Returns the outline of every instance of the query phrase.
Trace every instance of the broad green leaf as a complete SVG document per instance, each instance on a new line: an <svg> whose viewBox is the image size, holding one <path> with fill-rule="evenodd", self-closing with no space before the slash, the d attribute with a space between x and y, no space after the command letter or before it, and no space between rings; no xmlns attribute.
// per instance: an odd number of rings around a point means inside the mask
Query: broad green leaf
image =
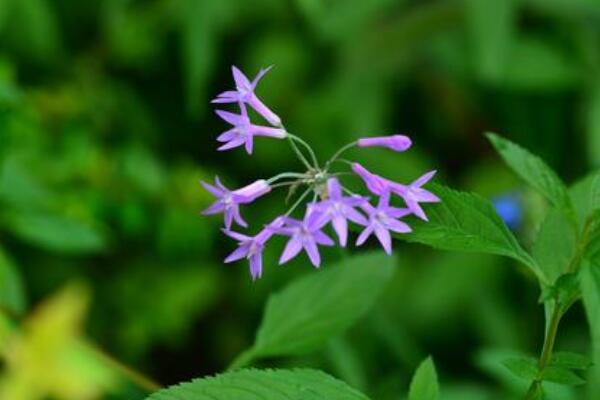
<svg viewBox="0 0 600 400"><path fill-rule="evenodd" d="M549 366L544 369L542 380L556 383L568 385L580 385L585 383L585 380L572 371L568 369L556 366Z"/></svg>
<svg viewBox="0 0 600 400"><path fill-rule="evenodd" d="M280 292L270 297L253 347L238 359L237 363L262 357L305 354L318 349L332 338L342 333L368 311L392 275L394 259L379 253L372 253L364 255L357 256L341 262L337 265L313 272L291 284Z"/></svg>
<svg viewBox="0 0 600 400"><path fill-rule="evenodd" d="M600 171L595 171L579 181L570 188L569 192L578 215L580 228L583 228L588 219L596 210L600 209Z"/></svg>
<svg viewBox="0 0 600 400"><path fill-rule="evenodd" d="M575 240L576 235L573 225L565 215L555 209L551 209L546 216L540 227L535 240L532 251L533 256L540 268L547 276L552 285L560 275L566 272L575 252L576 245Z"/></svg>
<svg viewBox="0 0 600 400"><path fill-rule="evenodd" d="M542 282L546 283L547 279L530 255L521 247L514 236L496 212L492 204L487 200L476 194L456 191L439 185L430 185L432 191L441 198L441 203L431 205L427 210L429 222L414 221L412 234L398 236L399 238L432 246L440 249L495 254L513 258L527 265Z"/></svg>
<svg viewBox="0 0 600 400"><path fill-rule="evenodd" d="M417 369L412 379L409 390L408 399L411 400L435 400L439 399L439 387L437 375L434 363L431 357L429 357L422 362Z"/></svg>
<svg viewBox="0 0 600 400"><path fill-rule="evenodd" d="M585 355L577 353L571 352L557 352L553 354L550 365L563 368L584 370L590 367L592 363L589 357Z"/></svg>
<svg viewBox="0 0 600 400"><path fill-rule="evenodd" d="M10 313L18 315L22 314L25 310L25 295L22 280L15 266L4 252L1 246L0 248L0 310L8 310Z"/></svg>
<svg viewBox="0 0 600 400"><path fill-rule="evenodd" d="M536 359L529 357L517 357L513 358L509 358L503 361L503 365L511 372L517 377L530 381L536 379L538 374L538 362Z"/></svg>
<svg viewBox="0 0 600 400"><path fill-rule="evenodd" d="M567 213L570 217L572 213L572 205L565 185L557 175L543 160L516 144L493 133L487 133L488 138L507 164L518 175L541 194L546 197L548 201Z"/></svg>
<svg viewBox="0 0 600 400"><path fill-rule="evenodd" d="M367 397L344 383L316 370L303 369L287 370L266 370L248 369L230 372L208 378L198 379L162 390L150 396L146 400L258 400L281 400L285 399L294 400L367 400Z"/></svg>
<svg viewBox="0 0 600 400"><path fill-rule="evenodd" d="M517 0L496 1L464 0L465 7L466 23L469 33L469 37L474 57L475 64L480 78L487 82L496 83L503 77L506 65L516 31L517 13Z"/></svg>
<svg viewBox="0 0 600 400"><path fill-rule="evenodd" d="M102 234L97 230L86 224L75 219L55 215L36 213L12 213L6 216L6 227L13 233L20 238L33 244L52 251L71 253L94 253L103 250L106 246L106 240Z"/></svg>

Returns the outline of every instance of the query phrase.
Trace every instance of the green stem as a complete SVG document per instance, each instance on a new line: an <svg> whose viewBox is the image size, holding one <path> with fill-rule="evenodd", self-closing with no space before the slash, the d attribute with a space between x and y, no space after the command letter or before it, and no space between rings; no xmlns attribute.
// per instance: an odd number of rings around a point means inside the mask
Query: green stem
<svg viewBox="0 0 600 400"><path fill-rule="evenodd" d="M286 173L281 173L270 178L266 181L270 184L284 178L305 178L308 176L307 175L303 173L289 172L284 172Z"/></svg>
<svg viewBox="0 0 600 400"><path fill-rule="evenodd" d="M290 145L292 149L299 159L306 167L308 170L312 169L312 167L309 162L299 149L298 147L290 135L288 134L287 138Z"/></svg>
<svg viewBox="0 0 600 400"><path fill-rule="evenodd" d="M354 147L359 142L355 141L354 141L342 147L326 162L324 170L327 171L331 163L335 161L346 151Z"/></svg>
<svg viewBox="0 0 600 400"><path fill-rule="evenodd" d="M303 192L301 196L298 199L285 214L284 217L287 217L291 215L293 211L297 208L310 192L311 192L312 188L308 188L305 192Z"/></svg>
<svg viewBox="0 0 600 400"><path fill-rule="evenodd" d="M288 132L287 136L293 144L294 140L295 141L299 143L303 146L304 146L310 155L312 159L314 169L319 169L319 164L315 153L312 148L309 144L299 137ZM310 165L309 168L310 170Z"/></svg>
<svg viewBox="0 0 600 400"><path fill-rule="evenodd" d="M533 400L539 392L543 378L543 374L545 369L549 364L551 360L554 347L558 331L558 327L562 316L561 307L557 297L555 299L554 308L548 328L545 337L543 348L540 356L538 378L533 381L530 386L529 389L524 398L526 400Z"/></svg>

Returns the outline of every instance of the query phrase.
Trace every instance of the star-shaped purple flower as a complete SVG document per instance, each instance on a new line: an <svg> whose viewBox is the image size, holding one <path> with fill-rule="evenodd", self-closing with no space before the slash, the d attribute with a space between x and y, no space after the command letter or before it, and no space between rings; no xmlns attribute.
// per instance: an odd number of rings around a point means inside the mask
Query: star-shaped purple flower
<svg viewBox="0 0 600 400"><path fill-rule="evenodd" d="M238 248L226 257L224 262L229 263L237 261L246 257L249 261L249 268L252 279L255 280L262 276L262 269L263 263L262 258L262 254L265 244L275 232L273 229L279 227L283 224L283 218L278 217L253 237L224 229L223 232L228 236L238 241Z"/></svg>
<svg viewBox="0 0 600 400"><path fill-rule="evenodd" d="M217 176L215 182L216 186L200 181L203 187L217 198L215 202L202 212L203 215L210 215L224 212L225 228L229 230L234 220L239 226L247 227L247 223L242 218L239 211L239 204L245 204L250 203L259 197L271 190L269 184L264 180L258 180L251 184L237 190L231 191L222 184Z"/></svg>
<svg viewBox="0 0 600 400"><path fill-rule="evenodd" d="M251 123L244 105L241 106L241 114L236 114L221 110L216 110L217 115L234 127L217 137L217 141L225 143L218 148L219 151L228 150L239 146L244 145L248 154L252 154L253 148L253 140L254 136L262 136L283 139L287 135L284 129L257 125Z"/></svg>
<svg viewBox="0 0 600 400"><path fill-rule="evenodd" d="M371 192L380 196L387 192L391 192L403 198L407 206L413 214L422 219L427 221L428 219L424 211L419 203L432 203L441 201L436 195L422 188L422 186L432 179L436 172L435 170L427 173L420 177L409 185L404 185L387 179L372 173L357 163L352 163L352 170L361 177L367 187Z"/></svg>
<svg viewBox="0 0 600 400"><path fill-rule="evenodd" d="M291 218L285 218L285 226L274 229L274 232L291 237L286 246L279 260L279 264L284 264L299 254L302 249L305 250L312 264L318 268L321 261L318 249L318 245L329 246L334 246L334 241L320 229L326 224L326 219L322 218L321 214L309 208L302 221Z"/></svg>
<svg viewBox="0 0 600 400"><path fill-rule="evenodd" d="M331 178L327 180L328 198L318 203L312 205L314 211L320 213L326 222L331 222L334 229L338 237L341 246L346 247L348 228L347 220L363 225L367 223L366 217L354 208L367 201L366 198L359 196L343 196L341 186L337 178Z"/></svg>
<svg viewBox="0 0 600 400"><path fill-rule="evenodd" d="M236 91L226 91L218 95L212 102L215 103L233 103L248 104L257 112L271 124L275 126L281 126L281 119L272 111L256 96L254 92L259 81L271 68L261 69L254 79L251 81L236 67L232 65L232 71L236 87Z"/></svg>
<svg viewBox="0 0 600 400"><path fill-rule="evenodd" d="M436 173L435 169L421 176L408 186L393 182L391 186L392 191L403 198L407 206L415 216L424 220L427 221L428 219L424 211L419 203L433 203L442 201L436 195L422 188L422 186L432 179Z"/></svg>
<svg viewBox="0 0 600 400"><path fill-rule="evenodd" d="M360 246L374 233L387 254L391 254L392 248L390 231L398 233L407 233L412 231L409 225L397 219L412 213L409 209L403 209L394 207L389 205L390 193L386 191L379 199L378 205L375 207L368 203L364 203L362 207L369 216L369 220L366 227L357 239L356 245Z"/></svg>

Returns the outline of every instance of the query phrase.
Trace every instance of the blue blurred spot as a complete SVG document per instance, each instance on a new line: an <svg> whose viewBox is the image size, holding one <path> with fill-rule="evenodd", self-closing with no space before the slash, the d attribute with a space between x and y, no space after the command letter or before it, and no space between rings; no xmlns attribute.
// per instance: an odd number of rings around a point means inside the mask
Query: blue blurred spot
<svg viewBox="0 0 600 400"><path fill-rule="evenodd" d="M522 222L523 218L523 206L519 195L515 193L501 195L493 198L492 202L496 210L499 215L510 229L514 230L518 229Z"/></svg>

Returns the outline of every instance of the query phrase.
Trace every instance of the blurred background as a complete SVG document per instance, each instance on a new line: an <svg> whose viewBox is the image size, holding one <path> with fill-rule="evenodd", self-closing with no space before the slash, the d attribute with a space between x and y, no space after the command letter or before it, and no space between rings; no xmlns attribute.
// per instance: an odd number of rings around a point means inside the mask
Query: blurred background
<svg viewBox="0 0 600 400"><path fill-rule="evenodd" d="M300 275L313 272L303 256L282 268L275 265L282 243L275 241L266 254L264 278L252 283L245 262L225 266L221 260L235 246L220 233L221 218L198 215L213 200L197 183L219 175L228 187L239 187L255 179L301 168L284 142L258 139L252 158L241 149L217 154L215 136L227 127L213 114L210 98L234 87L229 66L235 64L252 77L260 67L275 66L261 82L257 94L283 118L286 128L312 143L322 158L361 135L409 134L416 145L403 155L376 149L348 154L379 174L398 180L412 180L429 167L439 169L438 182L490 197L526 246L531 243L546 206L505 168L481 133L491 129L541 155L569 184L600 164L600 2L593 0L217 0L0 0L0 385L7 400L142 399L148 384L134 369L164 385L219 372L252 341L268 295ZM444 399L504 399L516 389L499 363L508 349L537 353L543 338L543 312L534 280L512 262L494 257L448 253L397 242L398 269L391 285L367 319L313 357L265 362L269 366L305 365L324 369L380 400L401 398L417 363L431 353L440 371ZM567 317L558 346L586 352L589 342L582 311L577 307ZM285 193L277 193L242 210L245 217L256 225L283 211ZM341 256L334 251L325 254L326 266Z"/></svg>

